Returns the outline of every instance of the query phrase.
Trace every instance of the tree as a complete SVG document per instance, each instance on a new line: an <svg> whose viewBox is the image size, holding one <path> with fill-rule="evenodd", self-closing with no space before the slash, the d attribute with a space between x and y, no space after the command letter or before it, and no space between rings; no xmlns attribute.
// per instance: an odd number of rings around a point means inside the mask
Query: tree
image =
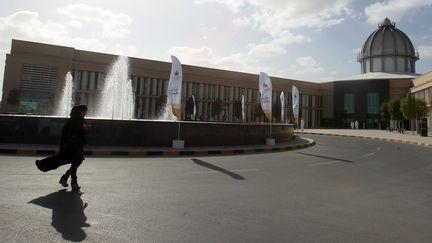
<svg viewBox="0 0 432 243"><path fill-rule="evenodd" d="M404 118L403 114L400 109L401 103L399 99L392 99L388 104L388 108L390 115L391 119L394 120L398 121L398 128L400 128L400 122L405 119Z"/></svg>
<svg viewBox="0 0 432 243"><path fill-rule="evenodd" d="M426 102L422 100L418 100L417 98L416 103L416 108L415 117L417 121L417 125L420 121L420 120L428 116L429 112L430 112L430 108L428 107ZM419 126L416 127L419 128Z"/></svg>
<svg viewBox="0 0 432 243"><path fill-rule="evenodd" d="M388 103L389 103L386 99L380 106L380 114L381 120L385 122L387 128L391 127L390 126L390 118L389 107Z"/></svg>
<svg viewBox="0 0 432 243"><path fill-rule="evenodd" d="M13 88L15 89L10 90L8 94L7 101L8 104L11 105L15 105L19 104L20 98L20 92L17 88Z"/></svg>
<svg viewBox="0 0 432 243"><path fill-rule="evenodd" d="M415 120L416 124L417 132L419 132L419 126L418 124L422 118L424 118L428 115L429 111L429 109L425 101L417 99L410 95L408 95L401 103L401 111L402 111L405 118L409 120Z"/></svg>
<svg viewBox="0 0 432 243"><path fill-rule="evenodd" d="M406 98L405 99L401 101L400 108L401 112L402 112L405 119L410 120L414 120L416 117L416 101L414 97L408 94Z"/></svg>

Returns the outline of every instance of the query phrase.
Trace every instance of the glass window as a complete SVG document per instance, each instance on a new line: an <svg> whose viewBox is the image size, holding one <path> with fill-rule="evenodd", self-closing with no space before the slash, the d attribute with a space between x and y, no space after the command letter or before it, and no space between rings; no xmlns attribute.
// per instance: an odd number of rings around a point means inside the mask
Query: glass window
<svg viewBox="0 0 432 243"><path fill-rule="evenodd" d="M165 95L166 97L167 93L167 92L169 80L163 80L163 95Z"/></svg>
<svg viewBox="0 0 432 243"><path fill-rule="evenodd" d="M368 93L367 96L367 112L370 114L378 114L379 112L379 94L377 93Z"/></svg>
<svg viewBox="0 0 432 243"><path fill-rule="evenodd" d="M88 82L88 73L87 71L83 71L82 76L80 88L82 90L87 90Z"/></svg>
<svg viewBox="0 0 432 243"><path fill-rule="evenodd" d="M157 91L156 95L159 96L161 96L163 93L163 79L157 79Z"/></svg>
<svg viewBox="0 0 432 243"><path fill-rule="evenodd" d="M355 110L354 108L355 106L355 95L350 93L346 93L345 95L344 93L344 112L349 114L353 114Z"/></svg>
<svg viewBox="0 0 432 243"><path fill-rule="evenodd" d="M204 95L204 84L199 84L198 86L198 90L197 94L198 93L197 95L198 99L203 99Z"/></svg>
<svg viewBox="0 0 432 243"><path fill-rule="evenodd" d="M150 86L151 80L150 78L146 78L144 83L144 87L145 95L150 95Z"/></svg>
<svg viewBox="0 0 432 243"><path fill-rule="evenodd" d="M103 73L98 73L97 89L100 90L102 90L104 86L105 78L106 75Z"/></svg>
<svg viewBox="0 0 432 243"><path fill-rule="evenodd" d="M157 94L158 84L158 79L154 78L152 79L151 88L151 95L155 96L159 94Z"/></svg>
<svg viewBox="0 0 432 243"><path fill-rule="evenodd" d="M89 88L88 90L94 90L95 80L95 72L90 72Z"/></svg>
<svg viewBox="0 0 432 243"><path fill-rule="evenodd" d="M75 70L73 77L73 81L75 88L75 89L79 89L79 87L81 80L81 71Z"/></svg>

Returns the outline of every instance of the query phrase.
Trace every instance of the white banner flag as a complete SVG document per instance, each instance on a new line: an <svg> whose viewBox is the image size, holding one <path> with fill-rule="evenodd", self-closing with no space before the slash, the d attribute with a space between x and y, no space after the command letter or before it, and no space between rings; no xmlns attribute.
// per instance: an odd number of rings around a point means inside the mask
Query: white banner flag
<svg viewBox="0 0 432 243"><path fill-rule="evenodd" d="M245 99L243 94L241 97L241 106L242 112L241 110L242 114L242 121L245 121L246 120L245 107Z"/></svg>
<svg viewBox="0 0 432 243"><path fill-rule="evenodd" d="M294 86L292 88L292 99L293 115L294 117L293 124L298 124L299 108L299 93L298 89Z"/></svg>
<svg viewBox="0 0 432 243"><path fill-rule="evenodd" d="M284 113L285 107L285 96L283 90L280 95L281 109L281 122L284 123L285 121Z"/></svg>
<svg viewBox="0 0 432 243"><path fill-rule="evenodd" d="M196 103L194 95L192 95L193 105L193 109L192 120L195 120L196 116Z"/></svg>
<svg viewBox="0 0 432 243"><path fill-rule="evenodd" d="M259 78L259 89L261 97L261 105L262 109L269 121L271 121L272 115L272 83L270 77L266 74L262 72L261 71Z"/></svg>
<svg viewBox="0 0 432 243"><path fill-rule="evenodd" d="M182 94L181 90L182 86L182 69L181 65L179 61L175 56L171 56L172 62L171 72L167 90L168 94L168 100L172 108L173 112L173 113L177 118L179 121L181 117L181 94Z"/></svg>

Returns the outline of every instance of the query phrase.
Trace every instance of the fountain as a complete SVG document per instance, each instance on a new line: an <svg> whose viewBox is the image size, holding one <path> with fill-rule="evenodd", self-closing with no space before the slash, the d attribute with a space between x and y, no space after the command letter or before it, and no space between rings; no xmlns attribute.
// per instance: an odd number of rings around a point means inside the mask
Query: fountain
<svg viewBox="0 0 432 243"><path fill-rule="evenodd" d="M178 124L172 110L170 103L166 102L157 120L143 120L133 119L134 109L134 100L132 82L129 78L129 61L127 57L118 57L111 66L107 74L103 87L95 104L94 111L90 108L87 120L92 127L88 132L88 141L91 146L167 147L171 147L173 139L178 138ZM10 114L0 115L0 142L31 144L57 144L60 138L61 130L73 104L73 95L72 76L69 72L65 78L65 82L62 94L59 98L55 113L57 117L49 116L11 115ZM221 146L255 144L262 144L268 133L268 128L260 123L236 123L181 121L181 139L185 141L185 146ZM289 124L273 124L273 136L279 142L289 141L293 140L293 126Z"/></svg>
<svg viewBox="0 0 432 243"><path fill-rule="evenodd" d="M93 114L88 114L91 116L101 118L109 118L114 119L129 120L133 118L134 106L134 102L132 82L129 78L129 62L128 57L123 56L119 56L112 65L108 71L100 97L96 104L96 108Z"/></svg>
<svg viewBox="0 0 432 243"><path fill-rule="evenodd" d="M73 93L73 78L71 74L71 72L68 72L65 77L65 81L61 94L60 99L56 106L54 114L55 116L68 117L70 111L73 106L72 91Z"/></svg>
<svg viewBox="0 0 432 243"><path fill-rule="evenodd" d="M174 115L172 111L172 108L170 103L168 102L166 102L165 106L161 108L160 114L161 114L157 119L157 120L166 121L176 121L177 119Z"/></svg>

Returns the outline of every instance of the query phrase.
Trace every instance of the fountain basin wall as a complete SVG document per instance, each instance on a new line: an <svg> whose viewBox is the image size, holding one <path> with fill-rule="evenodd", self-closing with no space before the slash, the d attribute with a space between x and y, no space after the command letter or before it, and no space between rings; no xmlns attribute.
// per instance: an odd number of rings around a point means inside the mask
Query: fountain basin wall
<svg viewBox="0 0 432 243"><path fill-rule="evenodd" d="M90 126L87 135L88 145L93 146L171 147L173 139L177 139L177 134L178 122L146 120L121 120L91 119L86 119ZM185 121L181 123L181 130L180 139L185 141L185 147L196 146L221 146L240 145L265 144L265 139L269 137L269 124L255 123L226 123L204 122L193 122ZM61 130L67 118L56 117L9 115L0 115L0 143L41 144L59 144L60 138ZM276 143L289 141L293 139L293 124L272 124L272 138L275 138Z"/></svg>

